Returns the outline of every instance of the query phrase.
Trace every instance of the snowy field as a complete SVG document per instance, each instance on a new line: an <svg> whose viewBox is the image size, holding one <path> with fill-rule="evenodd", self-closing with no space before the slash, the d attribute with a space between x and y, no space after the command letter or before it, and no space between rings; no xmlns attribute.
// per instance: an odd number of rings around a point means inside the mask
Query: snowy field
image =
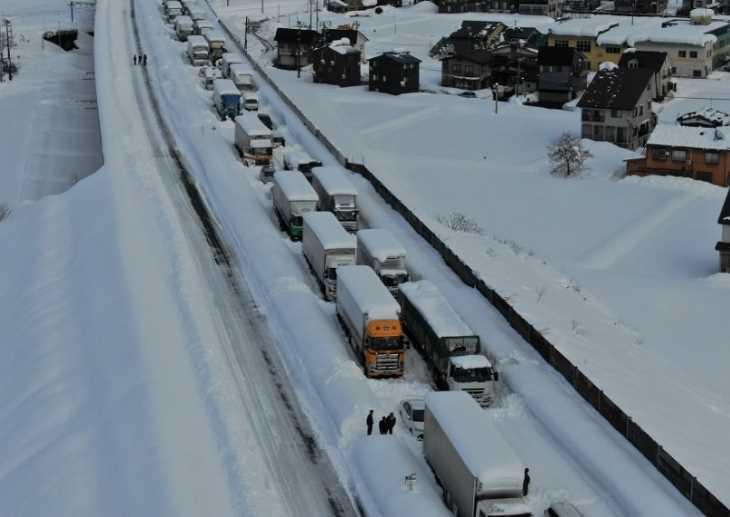
<svg viewBox="0 0 730 517"><path fill-rule="evenodd" d="M450 95L425 93L396 97L368 92L365 86L346 88L313 84L308 69L299 81L294 73L268 68L268 72L312 120L351 160L363 162L475 269L615 401L720 498L730 493L729 449L721 445L730 427L730 380L723 368L729 359L725 318L730 279L717 273L717 215L727 190L707 184L676 178L622 178L625 159L637 155L604 143L585 142L594 155L582 177L567 180L550 177L545 146L564 131L580 132L580 112L546 110L501 102L498 115L491 100L465 99ZM409 9L386 9L385 14L351 18L341 15L319 14L334 25L355 19L369 39L368 56L385 49L406 48L422 59L422 87L437 91L438 64L424 56L429 45L458 27L461 18L502 19L497 15L431 15L425 3ZM727 82L717 73L711 80L680 80L679 96L727 96ZM437 221L453 212L461 212L481 226L481 234L455 233ZM705 104L679 98L663 107L660 122L671 122L676 114ZM230 11L220 8L223 17L240 29L241 13L251 12L233 2ZM540 18L510 17L519 25L545 27ZM269 39L275 29L274 19L261 30ZM269 63L271 54L262 56L261 63ZM298 4L288 5L304 16Z"/></svg>

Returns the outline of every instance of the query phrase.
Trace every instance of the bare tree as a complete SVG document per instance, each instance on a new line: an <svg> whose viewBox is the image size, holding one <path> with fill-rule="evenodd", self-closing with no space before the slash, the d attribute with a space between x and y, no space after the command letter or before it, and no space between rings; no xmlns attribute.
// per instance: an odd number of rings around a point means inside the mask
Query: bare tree
<svg viewBox="0 0 730 517"><path fill-rule="evenodd" d="M556 176L567 177L580 174L585 168L585 160L593 155L582 146L581 139L577 136L566 131L556 140L548 146L548 157L552 164L551 173Z"/></svg>

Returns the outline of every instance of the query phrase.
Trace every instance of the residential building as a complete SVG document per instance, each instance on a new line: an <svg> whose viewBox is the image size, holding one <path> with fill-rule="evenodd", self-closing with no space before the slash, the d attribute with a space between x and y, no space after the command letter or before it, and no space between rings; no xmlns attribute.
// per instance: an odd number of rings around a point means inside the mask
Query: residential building
<svg viewBox="0 0 730 517"><path fill-rule="evenodd" d="M615 12L622 14L655 14L659 15L663 14L667 7L667 0L615 0L614 5Z"/></svg>
<svg viewBox="0 0 730 517"><path fill-rule="evenodd" d="M627 160L627 175L666 175L687 177L712 183L721 186L729 186L730 172L730 131L726 128L701 128L670 125L660 125L655 128L646 145L646 155L641 158Z"/></svg>
<svg viewBox="0 0 730 517"><path fill-rule="evenodd" d="M503 34L508 30L502 22L480 21L474 21L464 20L459 29L453 32L447 37L442 38L430 49L429 56L439 59L453 54L455 45L458 45L476 50L479 49L486 50L500 43L503 39Z"/></svg>
<svg viewBox="0 0 730 517"><path fill-rule="evenodd" d="M512 13L517 11L518 4L518 0L437 0L438 13L453 13L476 12L495 12Z"/></svg>
<svg viewBox="0 0 730 517"><path fill-rule="evenodd" d="M416 58L407 52L400 52L390 51L369 59L369 90L379 91L395 95L419 91L419 72L420 60Z"/></svg>
<svg viewBox="0 0 730 517"><path fill-rule="evenodd" d="M646 69L627 69L615 67L600 70L589 84L577 106L581 109L582 137L599 141L607 141L629 149L635 149L645 144L656 123L656 117L651 110L651 71Z"/></svg>
<svg viewBox="0 0 730 517"><path fill-rule="evenodd" d="M678 124L683 126L713 128L724 126L730 126L730 114L713 108L706 108L699 111L692 111L679 116L676 120Z"/></svg>
<svg viewBox="0 0 730 517"><path fill-rule="evenodd" d="M310 57L312 49L319 43L321 36L318 32L310 29L298 28L278 28L274 39L277 44L277 56L274 63L276 67L287 69L294 69L304 67L310 65Z"/></svg>
<svg viewBox="0 0 730 517"><path fill-rule="evenodd" d="M491 81L491 51L487 49L473 48L468 43L456 41L452 45L452 53L441 59L442 71L442 78L441 82L442 86L474 90L487 88Z"/></svg>
<svg viewBox="0 0 730 517"><path fill-rule="evenodd" d="M519 14L532 15L541 15L556 18L562 17L564 0L520 0L518 10Z"/></svg>
<svg viewBox="0 0 730 517"><path fill-rule="evenodd" d="M640 68L650 70L653 74L651 82L651 95L652 99L658 102L662 101L668 94L673 91L674 85L672 79L670 62L666 52L650 51L641 51L629 49L623 53L619 62L619 67L629 69L635 69Z"/></svg>
<svg viewBox="0 0 730 517"><path fill-rule="evenodd" d="M360 52L363 57L365 54L365 46L368 39L364 34L355 28L344 26L333 29L327 28L322 28L322 36L324 44L328 44L346 37L349 41L351 46Z"/></svg>
<svg viewBox="0 0 730 517"><path fill-rule="evenodd" d="M619 23L599 17L592 18L579 18L560 21L550 28L548 34L548 46L567 48L573 48L582 53L585 59L585 65L588 70L596 71L601 63L608 61L618 64L623 49L619 46L610 46L606 48L599 45L597 41L600 36L618 27Z"/></svg>
<svg viewBox="0 0 730 517"><path fill-rule="evenodd" d="M514 41L500 44L491 51L492 62L491 60L492 73L491 77L492 83L496 83L507 88L511 92L518 95L531 93L537 90L538 74L538 49L529 46L523 41Z"/></svg>
<svg viewBox="0 0 730 517"><path fill-rule="evenodd" d="M315 49L312 53L313 81L338 85L342 87L360 85L360 65L361 55L360 51L350 45L350 41L346 37L332 42L328 45Z"/></svg>
<svg viewBox="0 0 730 517"><path fill-rule="evenodd" d="M586 86L586 74L583 55L574 48L541 47L538 54L539 77L538 84L538 99L541 104L561 106L576 97L578 92L584 90Z"/></svg>
<svg viewBox="0 0 730 517"><path fill-rule="evenodd" d="M722 225L721 238L717 243L715 249L719 252L720 268L720 272L730 272L730 191L725 200L718 219L718 224Z"/></svg>

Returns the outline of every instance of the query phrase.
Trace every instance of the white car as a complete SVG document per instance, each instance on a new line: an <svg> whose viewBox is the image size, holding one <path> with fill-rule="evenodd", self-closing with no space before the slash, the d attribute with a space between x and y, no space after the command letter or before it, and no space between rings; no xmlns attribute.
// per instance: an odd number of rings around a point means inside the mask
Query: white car
<svg viewBox="0 0 730 517"><path fill-rule="evenodd" d="M399 407L399 413L402 424L410 433L416 436L419 441L423 439L424 425L425 401L422 399L406 399L400 402Z"/></svg>

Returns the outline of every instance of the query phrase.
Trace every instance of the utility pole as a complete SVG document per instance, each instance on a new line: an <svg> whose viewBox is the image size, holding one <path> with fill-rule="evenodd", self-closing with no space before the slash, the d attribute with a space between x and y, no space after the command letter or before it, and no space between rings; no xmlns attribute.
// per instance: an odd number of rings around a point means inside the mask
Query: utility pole
<svg viewBox="0 0 730 517"><path fill-rule="evenodd" d="M301 31L300 27L297 31L297 37L296 56L297 78L300 78L301 76L300 55L301 57Z"/></svg>
<svg viewBox="0 0 730 517"><path fill-rule="evenodd" d="M73 0L69 2L70 12L70 16L71 22L73 25L74 21L74 2Z"/></svg>
<svg viewBox="0 0 730 517"><path fill-rule="evenodd" d="M495 109L495 114L498 114L498 106L499 98L498 100L499 94L499 84L495 82L493 85L493 94Z"/></svg>
<svg viewBox="0 0 730 517"><path fill-rule="evenodd" d="M5 41L7 52L7 60L8 76L10 82L13 78L13 68L11 54L11 48L13 44L12 37L11 21L7 18L2 21L5 27Z"/></svg>
<svg viewBox="0 0 730 517"><path fill-rule="evenodd" d="M245 19L244 41L244 51L247 51L248 28L248 16L246 16Z"/></svg>

